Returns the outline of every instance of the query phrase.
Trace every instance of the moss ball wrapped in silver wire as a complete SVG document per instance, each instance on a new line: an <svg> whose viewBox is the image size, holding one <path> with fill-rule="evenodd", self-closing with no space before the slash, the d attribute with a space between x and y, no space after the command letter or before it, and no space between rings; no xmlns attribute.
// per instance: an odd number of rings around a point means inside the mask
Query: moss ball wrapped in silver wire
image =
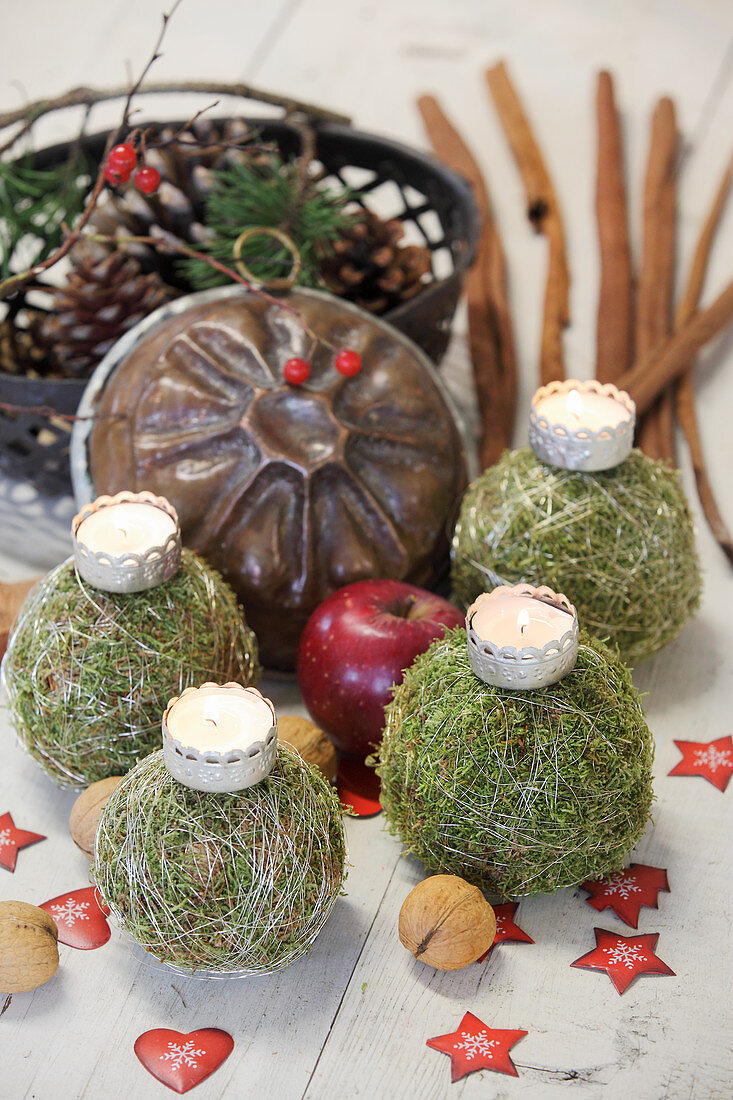
<svg viewBox="0 0 733 1100"><path fill-rule="evenodd" d="M382 779L381 800L389 828L432 872L458 875L490 893L511 897L547 892L616 871L643 833L651 814L653 741L628 670L609 649L582 632L575 668L554 685L528 692L491 687L479 680L470 667L465 630L459 627L436 641L407 671L388 708L377 770Z"/></svg>
<svg viewBox="0 0 733 1100"><path fill-rule="evenodd" d="M160 719L169 699L188 686L209 680L254 683L259 675L256 641L228 584L196 554L183 549L181 568L170 580L144 592L121 595L98 590L80 579L70 559L53 570L31 591L20 612L3 665L3 676L16 733L28 752L60 786L81 787L112 775L119 775L160 745Z"/></svg>
<svg viewBox="0 0 733 1100"><path fill-rule="evenodd" d="M545 584L564 593L577 608L580 622L592 635L616 644L624 660L634 663L654 654L676 636L700 603L701 579L690 512L677 472L635 450L620 466L593 474L548 467L527 448L505 453L496 465L484 471L464 495L452 545L452 578L455 600L467 607L479 593L501 584Z"/></svg>
<svg viewBox="0 0 733 1100"><path fill-rule="evenodd" d="M234 794L203 793L183 786L165 769L162 751L155 752L129 772L107 802L99 824L92 877L120 927L155 958L186 973L212 975L255 974L281 969L307 952L328 917L344 882L346 850L340 804L334 791L317 770L286 745L280 744L274 768L265 780Z"/></svg>

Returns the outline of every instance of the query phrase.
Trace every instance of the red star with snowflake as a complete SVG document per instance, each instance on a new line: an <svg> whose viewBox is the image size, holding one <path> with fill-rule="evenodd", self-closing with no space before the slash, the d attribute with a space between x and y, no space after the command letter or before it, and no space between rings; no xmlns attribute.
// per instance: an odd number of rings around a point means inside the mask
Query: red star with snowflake
<svg viewBox="0 0 733 1100"><path fill-rule="evenodd" d="M721 791L725 791L733 772L733 737L727 736L707 743L675 740L675 744L682 754L682 760L667 774L672 775L701 776Z"/></svg>
<svg viewBox="0 0 733 1100"><path fill-rule="evenodd" d="M506 1030L490 1029L472 1013L467 1012L455 1032L428 1039L426 1045L449 1055L451 1059L451 1080L453 1084L469 1073L486 1068L509 1075L519 1076L508 1051L528 1032L520 1030Z"/></svg>
<svg viewBox="0 0 733 1100"><path fill-rule="evenodd" d="M11 813L7 812L0 817L0 865L14 873L18 850L47 838L43 835L16 828Z"/></svg>
<svg viewBox="0 0 733 1100"><path fill-rule="evenodd" d="M632 863L629 867L600 880L589 880L582 883L580 888L592 895L584 900L598 912L609 908L622 920L633 928L637 928L641 906L658 908L658 892L663 891L669 892L669 888L666 870L645 865Z"/></svg>
<svg viewBox="0 0 733 1100"><path fill-rule="evenodd" d="M596 941L596 948L573 962L570 966L603 971L607 973L618 992L622 994L637 977L643 974L676 975L654 952L660 933L645 934L632 937L625 937L597 927L594 930Z"/></svg>
<svg viewBox="0 0 733 1100"><path fill-rule="evenodd" d="M506 903L493 906L496 919L496 934L491 947L476 961L480 963L484 961L498 944L505 941L515 942L534 943L531 937L514 922L514 918L520 903Z"/></svg>

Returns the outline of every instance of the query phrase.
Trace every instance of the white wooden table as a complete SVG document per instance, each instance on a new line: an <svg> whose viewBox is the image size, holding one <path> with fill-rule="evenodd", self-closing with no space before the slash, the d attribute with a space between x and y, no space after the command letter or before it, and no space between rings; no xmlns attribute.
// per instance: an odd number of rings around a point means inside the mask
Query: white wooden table
<svg viewBox="0 0 733 1100"><path fill-rule="evenodd" d="M596 914L576 889L521 902L518 920L537 944L499 946L486 964L443 976L413 961L397 942L396 921L400 903L424 873L384 831L381 818L347 822L351 867L347 892L309 957L276 976L212 983L170 976L136 960L117 931L102 950L84 953L62 946L58 976L33 994L16 995L0 1023L0 1097L161 1098L165 1088L146 1073L132 1054L135 1038L150 1028L224 1027L236 1045L227 1062L194 1092L198 1100L213 1098L479 1097L712 1098L733 1092L730 990L731 789L724 795L700 779L666 777L679 756L672 739L711 740L731 733L733 587L729 567L701 521L698 540L705 568L704 607L675 643L635 673L657 743L654 824L633 854L637 861L668 868L672 893L660 895L660 909L642 909L640 932L659 931L658 953L676 972L676 978L642 977L620 998L605 975L571 968L569 963L593 947L593 925L629 932L613 914ZM461 127L486 169L508 257L521 368L520 409L534 389L545 249L526 227L522 189L483 86L482 69L501 56L508 58L548 157L566 217L572 275L572 325L565 340L568 374L584 377L592 371L598 269L593 210L593 76L600 66L612 69L626 126L636 241L649 114L658 95L673 94L684 134L695 139L681 181L679 251L684 269L733 135L733 84L715 83L733 35L731 0L680 0L672 4L612 0L601 6L577 0L360 0L185 1L171 26L156 77L242 79L349 112L361 127L425 146L414 98L421 91L435 91ZM3 11L3 108L83 82L102 85L124 79L124 59L137 71L158 32L158 5L146 0L23 1ZM0 718L0 812L10 809L19 825L48 835L48 840L21 852L14 876L0 869L0 896L38 902L86 884L88 867L66 830L73 794L58 791L14 743L4 714ZM732 522L733 334L707 351L698 374L700 410L712 476ZM530 1032L512 1051L520 1076L515 1079L483 1071L451 1086L448 1058L425 1047L426 1038L454 1030L467 1010L490 1026ZM51 536L20 559L18 538L4 525L0 576L10 580L51 564L64 550ZM730 278L733 232L731 209L711 261L707 299ZM466 400L468 371L460 317L447 372ZM276 704L289 710L300 706L295 689L272 684ZM2 487L0 510L7 516L9 488ZM517 443L527 438L521 415Z"/></svg>

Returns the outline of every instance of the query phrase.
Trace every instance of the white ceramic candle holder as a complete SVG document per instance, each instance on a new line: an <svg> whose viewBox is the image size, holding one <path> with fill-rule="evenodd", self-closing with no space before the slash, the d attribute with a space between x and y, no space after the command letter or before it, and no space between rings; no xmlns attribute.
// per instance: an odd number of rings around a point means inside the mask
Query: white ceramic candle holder
<svg viewBox="0 0 733 1100"><path fill-rule="evenodd" d="M488 593L482 593L467 610L466 625L469 658L473 672L483 681L493 686L513 690L529 690L547 686L556 682L570 672L576 663L579 646L579 629L576 609L564 595L556 593L547 586L535 587L527 583L513 586L501 586ZM551 640L540 649L532 646L518 647L507 645L500 646L478 635L472 624L473 617L481 604L506 595L527 596L567 613L569 617L569 627L559 638Z"/></svg>
<svg viewBox="0 0 733 1100"><path fill-rule="evenodd" d="M529 442L534 452L541 461L553 466L576 471L599 471L617 466L627 458L632 448L635 425L635 404L626 392L619 390L612 384L602 384L595 380L586 381L568 380L553 382L539 389L532 399L529 427ZM618 404L621 418L617 424L595 423L591 426L583 421L583 397L607 399ZM577 392L580 408L577 414L570 413L561 417L543 412L542 406L557 395L568 399L573 392ZM577 428L572 423L576 418L578 422Z"/></svg>
<svg viewBox="0 0 733 1100"><path fill-rule="evenodd" d="M112 496L101 496L85 506L72 520L72 530L75 566L80 576L88 583L101 590L117 593L132 593L147 590L169 580L180 569L181 553L181 535L177 511L166 499L146 491L139 493L124 491ZM118 504L146 504L161 510L173 521L175 528L162 545L154 545L146 548L144 552L127 552L116 554L103 550L91 551L78 536L79 529L85 520L102 510Z"/></svg>
<svg viewBox="0 0 733 1100"><path fill-rule="evenodd" d="M277 753L277 726L274 705L254 687L246 687L233 682L222 685L207 682L199 688L189 686L181 695L170 699L162 720L164 763L171 775L182 784L195 790L225 793L231 793L250 787L266 778L274 766ZM216 689L217 694L228 690L235 697L255 696L269 707L272 715L272 724L262 739L247 741L247 730L243 730L242 747L222 752L212 749L203 749L186 744L171 735L168 726L170 711L181 701L207 689Z"/></svg>

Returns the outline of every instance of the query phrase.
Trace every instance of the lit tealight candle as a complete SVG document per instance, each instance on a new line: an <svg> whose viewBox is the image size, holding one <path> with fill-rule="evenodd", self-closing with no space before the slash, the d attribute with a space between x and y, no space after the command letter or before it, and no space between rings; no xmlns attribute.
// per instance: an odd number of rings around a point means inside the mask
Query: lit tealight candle
<svg viewBox="0 0 733 1100"><path fill-rule="evenodd" d="M168 771L183 784L197 790L232 792L251 786L267 777L275 761L277 745L277 732L274 705L256 689L231 682L223 685L207 683L198 688L188 687L180 696L170 700L162 721L164 758Z"/></svg>
<svg viewBox="0 0 733 1100"><path fill-rule="evenodd" d="M106 591L126 593L146 590L169 579L180 567L181 539L177 513L168 501L151 493L122 492L113 497L101 496L84 508L73 520L74 554L77 571L89 583Z"/></svg>
<svg viewBox="0 0 733 1100"><path fill-rule="evenodd" d="M513 689L537 688L556 682L573 668L578 654L578 621L575 609L565 596L554 592L545 586L538 588L525 584L513 586L501 586L488 593L481 594L468 610L466 620L469 656L473 671L484 681L495 686Z"/></svg>
<svg viewBox="0 0 733 1100"><path fill-rule="evenodd" d="M626 459L632 447L635 422L635 406L629 395L610 384L602 384L594 380L586 382L568 380L543 386L534 394L530 415L530 445L540 459L549 464L572 470L596 471L613 467Z"/></svg>

